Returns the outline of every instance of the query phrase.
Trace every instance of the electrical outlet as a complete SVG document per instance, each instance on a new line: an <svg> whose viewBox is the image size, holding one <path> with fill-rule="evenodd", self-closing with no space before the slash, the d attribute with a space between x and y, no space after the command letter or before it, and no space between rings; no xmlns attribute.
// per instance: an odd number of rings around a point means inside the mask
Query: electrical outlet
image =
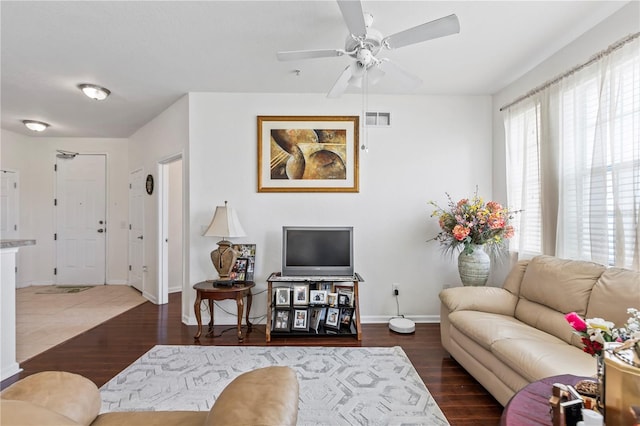
<svg viewBox="0 0 640 426"><path fill-rule="evenodd" d="M398 295L399 293L399 283L392 283L392 294L394 295Z"/></svg>

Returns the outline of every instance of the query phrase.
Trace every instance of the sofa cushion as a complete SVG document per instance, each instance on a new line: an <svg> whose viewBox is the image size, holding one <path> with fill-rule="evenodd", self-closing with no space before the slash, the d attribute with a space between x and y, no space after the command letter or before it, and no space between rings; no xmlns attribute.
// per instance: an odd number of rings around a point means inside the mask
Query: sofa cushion
<svg viewBox="0 0 640 426"><path fill-rule="evenodd" d="M591 290L606 268L593 262L566 260L550 256L537 256L530 261L524 274L520 290L520 297L553 309L561 313L575 312L582 316L586 314L587 306ZM516 318L520 319L517 306L516 308Z"/></svg>
<svg viewBox="0 0 640 426"><path fill-rule="evenodd" d="M77 374L59 371L45 371L28 376L6 388L0 395L1 399L6 399L27 401L61 414L82 425L89 425L97 416L101 407L101 398L97 386L90 380Z"/></svg>
<svg viewBox="0 0 640 426"><path fill-rule="evenodd" d="M138 411L136 412L114 412L102 414L98 416L91 426L120 426L124 425L165 426L180 426L189 425L200 426L205 425L205 421L208 415L208 411Z"/></svg>
<svg viewBox="0 0 640 426"><path fill-rule="evenodd" d="M521 283L525 272L529 263L529 260L520 260L513 267L510 271L505 279L503 284L503 288L508 291L517 296L520 292Z"/></svg>
<svg viewBox="0 0 640 426"><path fill-rule="evenodd" d="M507 339L527 338L542 342L546 341L554 343L558 341L558 339L542 331L536 329L512 317L483 312L471 311L459 311L449 314L449 322L458 330L487 350L491 350L493 344L497 341Z"/></svg>
<svg viewBox="0 0 640 426"><path fill-rule="evenodd" d="M525 299L520 299L516 309L516 316L523 322L535 328L543 331L547 333L579 348L583 347L580 338L566 320L564 314L548 307Z"/></svg>
<svg viewBox="0 0 640 426"><path fill-rule="evenodd" d="M4 426L78 426L80 425L67 417L46 408L31 403L27 401L2 399L0 402L0 424Z"/></svg>
<svg viewBox="0 0 640 426"><path fill-rule="evenodd" d="M548 339L542 341L526 337L522 338L506 339L493 342L492 353L509 367L517 371L524 377L531 382L547 377L564 374L570 374L589 377L596 374L596 360L576 347L569 345L558 339L551 343Z"/></svg>
<svg viewBox="0 0 640 426"><path fill-rule="evenodd" d="M626 312L627 308L632 308L640 309L640 272L618 268L609 268L602 275L593 288L589 300L586 314L586 318L602 318L613 322L617 328L622 327L627 321L629 316Z"/></svg>

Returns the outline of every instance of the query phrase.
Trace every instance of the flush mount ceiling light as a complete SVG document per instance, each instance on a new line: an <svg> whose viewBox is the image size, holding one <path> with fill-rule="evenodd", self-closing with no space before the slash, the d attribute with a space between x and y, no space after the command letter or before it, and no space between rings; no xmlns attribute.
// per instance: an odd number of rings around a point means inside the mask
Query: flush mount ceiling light
<svg viewBox="0 0 640 426"><path fill-rule="evenodd" d="M95 85L91 84L81 84L77 87L88 97L95 100L103 100L107 98L111 92L107 89L100 86Z"/></svg>
<svg viewBox="0 0 640 426"><path fill-rule="evenodd" d="M31 120L22 120L23 124L30 130L37 132L42 132L47 129L50 125L47 123L39 121Z"/></svg>

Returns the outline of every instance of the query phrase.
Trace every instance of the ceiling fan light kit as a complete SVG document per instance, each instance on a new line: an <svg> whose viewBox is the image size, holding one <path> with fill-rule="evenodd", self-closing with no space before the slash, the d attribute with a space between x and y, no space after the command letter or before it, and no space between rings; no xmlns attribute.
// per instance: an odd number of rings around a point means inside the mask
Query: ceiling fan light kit
<svg viewBox="0 0 640 426"><path fill-rule="evenodd" d="M373 23L373 16L368 13L363 13L361 1L348 0L336 0L350 34L346 38L344 49L333 49L286 51L277 52L277 59L281 61L302 60L318 58L337 57L346 55L356 60L354 64L347 66L331 88L327 96L331 98L336 98L346 91L349 85L365 90L367 82L373 85L380 81L382 77L388 74L392 76L407 88L417 87L422 81L393 62L386 58L378 58L377 56L383 48L391 50L461 32L458 17L454 14L419 25L385 37L378 31L371 27ZM369 75L368 79L364 79L365 74ZM363 84L363 80L369 80Z"/></svg>

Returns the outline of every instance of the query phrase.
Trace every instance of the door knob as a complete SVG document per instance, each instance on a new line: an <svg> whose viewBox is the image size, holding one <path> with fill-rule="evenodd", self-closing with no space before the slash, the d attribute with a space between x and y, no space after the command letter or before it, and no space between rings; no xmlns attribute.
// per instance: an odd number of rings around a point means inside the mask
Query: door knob
<svg viewBox="0 0 640 426"><path fill-rule="evenodd" d="M141 235L137 237L138 239L142 240L143 238L143 236Z"/></svg>
<svg viewBox="0 0 640 426"><path fill-rule="evenodd" d="M102 233L105 231L102 229L98 229L97 231L98 233Z"/></svg>

